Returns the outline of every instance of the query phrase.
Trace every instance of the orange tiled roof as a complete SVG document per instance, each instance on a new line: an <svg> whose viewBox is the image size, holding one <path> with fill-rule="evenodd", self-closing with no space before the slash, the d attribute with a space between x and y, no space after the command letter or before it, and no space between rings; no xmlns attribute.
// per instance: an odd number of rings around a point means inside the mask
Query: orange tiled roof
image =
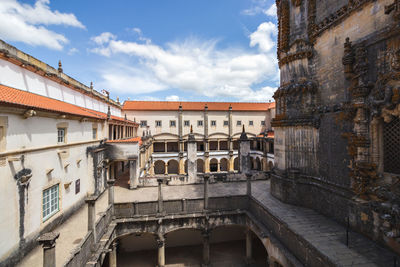
<svg viewBox="0 0 400 267"><path fill-rule="evenodd" d="M135 143L139 142L139 145L141 145L142 141L141 142L141 137L135 137L133 138L125 139L113 140L109 140L105 142L108 143Z"/></svg>
<svg viewBox="0 0 400 267"><path fill-rule="evenodd" d="M36 94L2 85L0 83L0 103L3 103L21 106L22 107L39 109L47 111L58 112L65 114L77 115L84 117L100 119L104 120L107 119L107 114L97 111L85 108L61 101ZM139 125L132 121L126 120L123 118L115 116L111 116L111 119L115 120L122 121L132 124Z"/></svg>
<svg viewBox="0 0 400 267"><path fill-rule="evenodd" d="M2 85L0 85L0 103L4 103L9 104L16 105L29 108L34 108L43 110L48 111L59 112L65 114L77 115L90 118L103 119L98 116L78 106L61 101L21 90L20 90Z"/></svg>
<svg viewBox="0 0 400 267"><path fill-rule="evenodd" d="M178 110L181 104L183 110L194 111L204 110L206 104L208 106L208 110L213 111L228 111L231 105L233 111L265 111L272 108L275 108L275 102L269 103L255 103L233 102L198 102L160 101L125 101L123 106L123 110L132 110L161 111L161 110L166 111Z"/></svg>

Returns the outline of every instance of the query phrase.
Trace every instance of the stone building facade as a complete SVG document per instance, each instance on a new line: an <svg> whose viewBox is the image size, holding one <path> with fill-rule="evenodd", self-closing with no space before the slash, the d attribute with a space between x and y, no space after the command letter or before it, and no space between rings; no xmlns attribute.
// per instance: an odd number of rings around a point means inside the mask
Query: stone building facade
<svg viewBox="0 0 400 267"><path fill-rule="evenodd" d="M207 173L234 172L239 170L238 145L240 136L244 127L247 134L251 141L251 151L252 169L268 171L273 165L273 142L274 134L270 123L275 114L275 103L246 103L198 102L168 102L146 101L125 101L123 111L127 118L140 124L138 134L151 133L153 141L152 152L152 160L149 164L148 175L159 175L163 174L182 175L187 174L188 137L191 129L196 143L196 165L198 173Z"/></svg>
<svg viewBox="0 0 400 267"><path fill-rule="evenodd" d="M277 0L279 28L278 43L278 55L281 74L281 84L274 96L276 103L276 117L272 124L275 130L275 173L272 177L271 193L282 201L312 208L343 223L349 223L350 227L391 248L400 253L399 205L400 152L400 107L399 103L400 51L400 1L396 0L295 0Z"/></svg>

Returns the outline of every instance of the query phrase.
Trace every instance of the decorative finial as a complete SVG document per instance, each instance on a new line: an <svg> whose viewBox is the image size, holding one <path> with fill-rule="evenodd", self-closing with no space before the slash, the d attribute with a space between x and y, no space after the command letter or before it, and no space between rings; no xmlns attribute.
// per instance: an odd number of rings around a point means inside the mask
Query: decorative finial
<svg viewBox="0 0 400 267"><path fill-rule="evenodd" d="M243 133L245 133L245 125L243 123L242 132Z"/></svg>
<svg viewBox="0 0 400 267"><path fill-rule="evenodd" d="M127 120L127 115L125 113L124 119Z"/></svg>
<svg viewBox="0 0 400 267"><path fill-rule="evenodd" d="M58 72L61 73L63 72L61 60L59 60L58 65Z"/></svg>
<svg viewBox="0 0 400 267"><path fill-rule="evenodd" d="M117 103L120 103L119 98L117 95Z"/></svg>
<svg viewBox="0 0 400 267"><path fill-rule="evenodd" d="M90 89L94 90L93 89L93 82L91 80L90 85Z"/></svg>
<svg viewBox="0 0 400 267"><path fill-rule="evenodd" d="M191 135L193 132L193 128L191 124L190 131Z"/></svg>

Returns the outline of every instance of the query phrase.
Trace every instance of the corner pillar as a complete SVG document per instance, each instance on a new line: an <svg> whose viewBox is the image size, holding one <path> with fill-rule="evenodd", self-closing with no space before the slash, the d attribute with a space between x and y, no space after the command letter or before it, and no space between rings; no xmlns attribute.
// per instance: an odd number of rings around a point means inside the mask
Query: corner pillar
<svg viewBox="0 0 400 267"><path fill-rule="evenodd" d="M248 197L250 198L252 194L251 181L252 174L250 173L246 173L246 180L247 188L247 192L246 192Z"/></svg>
<svg viewBox="0 0 400 267"><path fill-rule="evenodd" d="M43 248L43 267L55 267L56 265L56 257L55 250L56 240L59 236L59 233L49 232L40 236L37 240L42 246Z"/></svg>
<svg viewBox="0 0 400 267"><path fill-rule="evenodd" d="M95 207L96 201L97 196L90 196L86 198L86 202L88 205L88 231L92 231L94 240L94 243L97 243L97 238L95 222L96 220L96 211Z"/></svg>
<svg viewBox="0 0 400 267"><path fill-rule="evenodd" d="M137 168L137 162L136 160L133 160L129 161L129 163L130 168L129 170L130 178L130 189L136 189L138 185Z"/></svg>
<svg viewBox="0 0 400 267"><path fill-rule="evenodd" d="M159 234L156 239L157 239L158 253L158 262L157 260L158 265L156 266L160 267L164 267L165 265L165 239L164 235L160 234Z"/></svg>

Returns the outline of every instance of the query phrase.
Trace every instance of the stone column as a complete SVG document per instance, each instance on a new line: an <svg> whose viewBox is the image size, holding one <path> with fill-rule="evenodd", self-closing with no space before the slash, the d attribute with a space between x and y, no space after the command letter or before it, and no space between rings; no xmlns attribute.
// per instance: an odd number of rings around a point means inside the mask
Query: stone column
<svg viewBox="0 0 400 267"><path fill-rule="evenodd" d="M157 238L158 254L158 267L164 267L165 265L165 238L162 234L158 234Z"/></svg>
<svg viewBox="0 0 400 267"><path fill-rule="evenodd" d="M129 172L130 176L130 189L136 189L138 185L139 180L138 182L137 171L137 161L135 160L131 160L128 162L130 162L129 166L130 166Z"/></svg>
<svg viewBox="0 0 400 267"><path fill-rule="evenodd" d="M249 198L250 198L252 194L251 187L251 180L252 174L250 173L246 173L246 177L247 189L246 193Z"/></svg>
<svg viewBox="0 0 400 267"><path fill-rule="evenodd" d="M208 197L208 192L209 176L210 178L209 174L204 174L204 203L204 210L206 211L208 208L208 201L209 195Z"/></svg>
<svg viewBox="0 0 400 267"><path fill-rule="evenodd" d="M252 261L252 235L251 230L248 229L246 232L246 260L247 264L250 264Z"/></svg>
<svg viewBox="0 0 400 267"><path fill-rule="evenodd" d="M111 244L110 248L109 257L109 267L117 267L117 242L115 241Z"/></svg>
<svg viewBox="0 0 400 267"><path fill-rule="evenodd" d="M210 248L209 237L210 235L208 231L206 231L202 233L203 239L203 262L202 266L204 267L208 267L210 264Z"/></svg>
<svg viewBox="0 0 400 267"><path fill-rule="evenodd" d="M217 172L220 172L220 161L218 161L217 164Z"/></svg>
<svg viewBox="0 0 400 267"><path fill-rule="evenodd" d="M230 155L229 161L228 172L234 172L234 159L233 154L231 157Z"/></svg>
<svg viewBox="0 0 400 267"><path fill-rule="evenodd" d="M43 248L43 267L55 267L56 265L56 259L55 248L56 240L59 236L59 233L49 232L40 236L37 240L42 246Z"/></svg>
<svg viewBox="0 0 400 267"><path fill-rule="evenodd" d="M88 205L88 231L93 231L94 243L97 243L97 238L95 222L96 220L96 211L95 207L97 196L90 196L86 198L86 202Z"/></svg>
<svg viewBox="0 0 400 267"><path fill-rule="evenodd" d="M243 129L239 142L239 171L244 174L248 173L250 170L250 141L247 137L244 126L243 124Z"/></svg>
<svg viewBox="0 0 400 267"><path fill-rule="evenodd" d="M111 214L114 215L114 188L115 180L111 179L107 181L108 187L108 204L112 206L111 209Z"/></svg>
<svg viewBox="0 0 400 267"><path fill-rule="evenodd" d="M167 176L168 172L168 164L166 161L165 166L165 172L164 172Z"/></svg>
<svg viewBox="0 0 400 267"><path fill-rule="evenodd" d="M168 146L167 142L164 142L165 152L168 152L167 147Z"/></svg>
<svg viewBox="0 0 400 267"><path fill-rule="evenodd" d="M188 138L187 147L187 153L188 173L188 179L189 183L193 183L196 181L197 175L197 145L193 131L192 127L191 125L190 133Z"/></svg>
<svg viewBox="0 0 400 267"><path fill-rule="evenodd" d="M233 119L232 121L233 114L232 111L232 107L230 104L229 108L228 117L228 136L229 134L228 147L229 151L232 151L233 154L233 143L232 138L233 132L232 123Z"/></svg>
<svg viewBox="0 0 400 267"><path fill-rule="evenodd" d="M163 180L162 178L158 178L157 180L158 184L158 214L162 215L161 214L163 213L163 201L162 188Z"/></svg>
<svg viewBox="0 0 400 267"><path fill-rule="evenodd" d="M210 161L208 156L209 155L205 156L204 161L204 173L209 173L210 171L210 165L209 161Z"/></svg>
<svg viewBox="0 0 400 267"><path fill-rule="evenodd" d="M184 175L185 173L185 167L183 153L180 152L179 155L180 159L179 157L179 173L180 175Z"/></svg>

